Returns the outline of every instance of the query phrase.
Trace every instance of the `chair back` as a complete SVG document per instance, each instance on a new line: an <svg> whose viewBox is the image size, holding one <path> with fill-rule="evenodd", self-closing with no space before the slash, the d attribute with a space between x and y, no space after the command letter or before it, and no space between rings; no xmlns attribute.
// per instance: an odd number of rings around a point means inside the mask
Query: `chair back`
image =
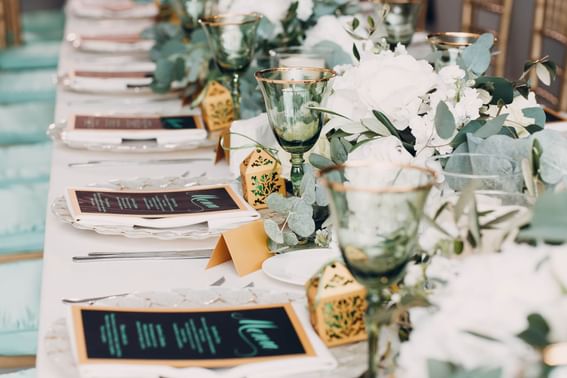
<svg viewBox="0 0 567 378"><path fill-rule="evenodd" d="M20 0L0 0L0 48L3 48L21 44L21 32L20 9Z"/></svg>
<svg viewBox="0 0 567 378"><path fill-rule="evenodd" d="M513 0L463 0L462 23L462 31L479 33L481 34L487 32L493 33L497 39L496 45L497 49L497 54L494 60L492 73L499 76L504 76L506 60ZM490 25L485 23L495 18L499 21Z"/></svg>
<svg viewBox="0 0 567 378"><path fill-rule="evenodd" d="M534 86L536 94L541 102L553 110L561 112L567 112L567 76L565 72L567 65L567 1L563 0L536 0L535 6L531 57L534 60L548 55L557 65L557 79L548 87L539 85L537 77L534 73L531 79Z"/></svg>

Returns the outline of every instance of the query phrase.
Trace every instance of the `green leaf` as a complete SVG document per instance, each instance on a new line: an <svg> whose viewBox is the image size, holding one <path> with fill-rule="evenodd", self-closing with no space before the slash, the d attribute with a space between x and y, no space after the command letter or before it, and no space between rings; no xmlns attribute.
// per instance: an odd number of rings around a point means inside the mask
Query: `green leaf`
<svg viewBox="0 0 567 378"><path fill-rule="evenodd" d="M507 105L512 103L514 98L514 88L513 83L506 79L501 77L482 76L476 79L474 87L487 90L492 96L491 104L496 106L500 102Z"/></svg>
<svg viewBox="0 0 567 378"><path fill-rule="evenodd" d="M353 54L357 61L360 61L360 54L358 50L358 48L357 48L355 43L353 43Z"/></svg>
<svg viewBox="0 0 567 378"><path fill-rule="evenodd" d="M446 139L450 138L453 134L456 128L454 116L449 109L447 104L442 101L437 105L435 117L434 121L437 133L441 138Z"/></svg>
<svg viewBox="0 0 567 378"><path fill-rule="evenodd" d="M464 332L476 337L489 341L495 342L499 342L501 341L497 339L490 336L473 331L471 331L465 330Z"/></svg>
<svg viewBox="0 0 567 378"><path fill-rule="evenodd" d="M308 237L312 235L315 231L315 223L311 215L306 214L302 213L298 213L294 212L289 216L288 223L289 228L300 236L303 237Z"/></svg>
<svg viewBox="0 0 567 378"><path fill-rule="evenodd" d="M427 359L427 370L429 378L442 378L440 377L447 378L452 377L456 369L455 365L449 362L442 361L434 359Z"/></svg>
<svg viewBox="0 0 567 378"><path fill-rule="evenodd" d="M296 234L290 231L285 231L283 234L284 244L288 245L289 246L294 246L298 244L299 242L298 238L297 238Z"/></svg>
<svg viewBox="0 0 567 378"><path fill-rule="evenodd" d="M358 27L360 24L360 20L359 22L358 18L354 17L352 21L351 26L352 30L355 31Z"/></svg>
<svg viewBox="0 0 567 378"><path fill-rule="evenodd" d="M537 63L535 67L537 76L540 81L545 85L548 86L551 84L551 74L547 68L541 63Z"/></svg>
<svg viewBox="0 0 567 378"><path fill-rule="evenodd" d="M332 160L328 159L328 158L316 153L311 153L309 157L309 160L310 164L319 169L323 169L331 167L335 165Z"/></svg>
<svg viewBox="0 0 567 378"><path fill-rule="evenodd" d="M284 242L284 238L283 234L278 225L276 222L270 219L265 219L264 222L264 229L268 237L275 242L279 244L285 243Z"/></svg>
<svg viewBox="0 0 567 378"><path fill-rule="evenodd" d="M509 114L502 114L492 119L487 121L482 127L475 131L473 135L477 137L483 138L487 138L490 136L498 134L502 128Z"/></svg>
<svg viewBox="0 0 567 378"><path fill-rule="evenodd" d="M536 313L533 313L528 316L528 328L523 331L516 336L528 344L537 349L542 349L550 344L548 337L550 330L549 326L547 322L541 315Z"/></svg>
<svg viewBox="0 0 567 378"><path fill-rule="evenodd" d="M348 157L348 152L342 142L341 142L339 137L335 137L331 139L330 144L330 149L331 157L332 161L338 164L341 164L347 161Z"/></svg>
<svg viewBox="0 0 567 378"><path fill-rule="evenodd" d="M325 113L341 117L350 121L351 119L343 115L329 109L324 108L320 107L312 106L307 106L308 109L319 111L323 113Z"/></svg>
<svg viewBox="0 0 567 378"><path fill-rule="evenodd" d="M501 215L482 225L481 228L485 229L486 228L490 228L495 225L505 222L515 217L519 212L519 210L513 210Z"/></svg>
<svg viewBox="0 0 567 378"><path fill-rule="evenodd" d="M522 112L525 117L534 119L534 123L539 126L543 128L545 125L546 117L545 112L543 108L539 106L535 106L537 107L526 108L522 109Z"/></svg>
<svg viewBox="0 0 567 378"><path fill-rule="evenodd" d="M462 60L466 68L477 75L483 74L488 68L490 64L491 58L490 50L494 42L494 36L488 32L480 36L477 41L463 50L462 56Z"/></svg>
<svg viewBox="0 0 567 378"><path fill-rule="evenodd" d="M318 185L317 185L315 190L316 198L316 204L323 207L329 205L328 197L326 189Z"/></svg>
<svg viewBox="0 0 567 378"><path fill-rule="evenodd" d="M473 134L483 126L485 122L484 120L473 120L468 123L462 128L458 132L451 142L451 146L455 149L463 143L467 141L467 134L471 133Z"/></svg>
<svg viewBox="0 0 567 378"><path fill-rule="evenodd" d="M396 128L385 114L379 111L375 110L372 111L376 118L381 124L385 126L389 133L394 136L401 140L400 135L397 129Z"/></svg>
<svg viewBox="0 0 567 378"><path fill-rule="evenodd" d="M304 175L301 181L300 186L300 192L303 199L307 204L311 205L316 202L315 191L315 179L311 165L304 164Z"/></svg>
<svg viewBox="0 0 567 378"><path fill-rule="evenodd" d="M266 203L270 209L275 211L281 214L286 214L290 211L292 207L292 202L287 199L278 193L272 193L266 198Z"/></svg>
<svg viewBox="0 0 567 378"><path fill-rule="evenodd" d="M556 185L567 177L567 139L560 132L545 129L532 135L538 142L541 147L542 151L539 161L540 165L538 171L537 171L544 182L550 185Z"/></svg>
<svg viewBox="0 0 567 378"><path fill-rule="evenodd" d="M562 243L567 242L567 233L564 231L567 230L567 192L560 192L556 193L550 192L544 192L537 200L533 207L533 215L528 227L520 231L519 240L532 240L538 242L545 241L555 243Z"/></svg>
<svg viewBox="0 0 567 378"><path fill-rule="evenodd" d="M374 118L368 118L360 120L361 124L369 130L377 135L382 136L388 136L392 135L386 126L385 125Z"/></svg>
<svg viewBox="0 0 567 378"><path fill-rule="evenodd" d="M331 41L326 40L317 43L312 47L315 49L320 49L326 51L325 58L326 66L330 67L334 67L338 65L350 64L352 63L352 59L350 55L342 49L342 47L336 43Z"/></svg>

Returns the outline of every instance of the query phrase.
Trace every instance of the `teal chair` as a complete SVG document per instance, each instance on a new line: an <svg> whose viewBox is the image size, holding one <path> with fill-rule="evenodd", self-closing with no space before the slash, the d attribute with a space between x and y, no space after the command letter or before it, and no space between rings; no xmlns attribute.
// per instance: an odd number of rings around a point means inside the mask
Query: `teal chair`
<svg viewBox="0 0 567 378"><path fill-rule="evenodd" d="M61 45L61 41L45 41L41 42L35 42L31 43L27 42L24 45L5 49L0 52L0 70L18 70L29 69L52 68L57 67L58 63L59 52Z"/></svg>
<svg viewBox="0 0 567 378"><path fill-rule="evenodd" d="M24 12L21 17L22 33L22 38L25 43L31 43L49 41L54 41L61 42L64 37L65 18L64 13L60 10L41 10L43 11Z"/></svg>
<svg viewBox="0 0 567 378"><path fill-rule="evenodd" d="M3 378L35 378L37 377L37 373L35 369L25 369L27 370L22 370L10 373L2 374L0 372L0 376Z"/></svg>
<svg viewBox="0 0 567 378"><path fill-rule="evenodd" d="M56 70L52 69L33 69L35 70L0 71L0 104L7 104L23 102L52 100L55 98L57 74Z"/></svg>
<svg viewBox="0 0 567 378"><path fill-rule="evenodd" d="M49 124L53 123L55 102L52 98L47 100L22 102L0 105L0 137L0 145L7 145L46 142L49 138L46 133Z"/></svg>

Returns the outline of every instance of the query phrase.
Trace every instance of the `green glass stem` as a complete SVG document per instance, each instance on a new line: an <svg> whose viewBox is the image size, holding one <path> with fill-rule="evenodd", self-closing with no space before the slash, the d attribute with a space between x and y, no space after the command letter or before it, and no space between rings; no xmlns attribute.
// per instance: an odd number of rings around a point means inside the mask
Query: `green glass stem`
<svg viewBox="0 0 567 378"><path fill-rule="evenodd" d="M366 297L367 301L367 307L365 319L366 330L368 337L368 370L360 378L375 378L379 377L378 360L379 362L379 346L378 342L380 329L381 325L378 319L378 315L381 310L381 300L378 290L367 288L368 292Z"/></svg>
<svg viewBox="0 0 567 378"><path fill-rule="evenodd" d="M300 195L300 189L301 183L304 173L303 165L305 161L302 153L291 153L291 163L292 163L290 176L293 190L293 195L299 197Z"/></svg>
<svg viewBox="0 0 567 378"><path fill-rule="evenodd" d="M241 93L240 90L240 78L239 74L235 72L232 76L231 87L231 94L233 102L234 114L234 118L235 120L239 120L241 115L240 112Z"/></svg>

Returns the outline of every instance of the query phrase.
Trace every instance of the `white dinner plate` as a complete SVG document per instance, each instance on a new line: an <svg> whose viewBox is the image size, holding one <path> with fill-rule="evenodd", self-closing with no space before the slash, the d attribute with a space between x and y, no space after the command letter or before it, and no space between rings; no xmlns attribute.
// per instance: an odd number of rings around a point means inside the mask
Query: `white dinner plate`
<svg viewBox="0 0 567 378"><path fill-rule="evenodd" d="M268 276L276 280L295 285L304 286L307 281L327 262L339 257L339 252L331 249L317 248L319 249L308 249L289 252L273 256L264 261L262 265L262 271Z"/></svg>

